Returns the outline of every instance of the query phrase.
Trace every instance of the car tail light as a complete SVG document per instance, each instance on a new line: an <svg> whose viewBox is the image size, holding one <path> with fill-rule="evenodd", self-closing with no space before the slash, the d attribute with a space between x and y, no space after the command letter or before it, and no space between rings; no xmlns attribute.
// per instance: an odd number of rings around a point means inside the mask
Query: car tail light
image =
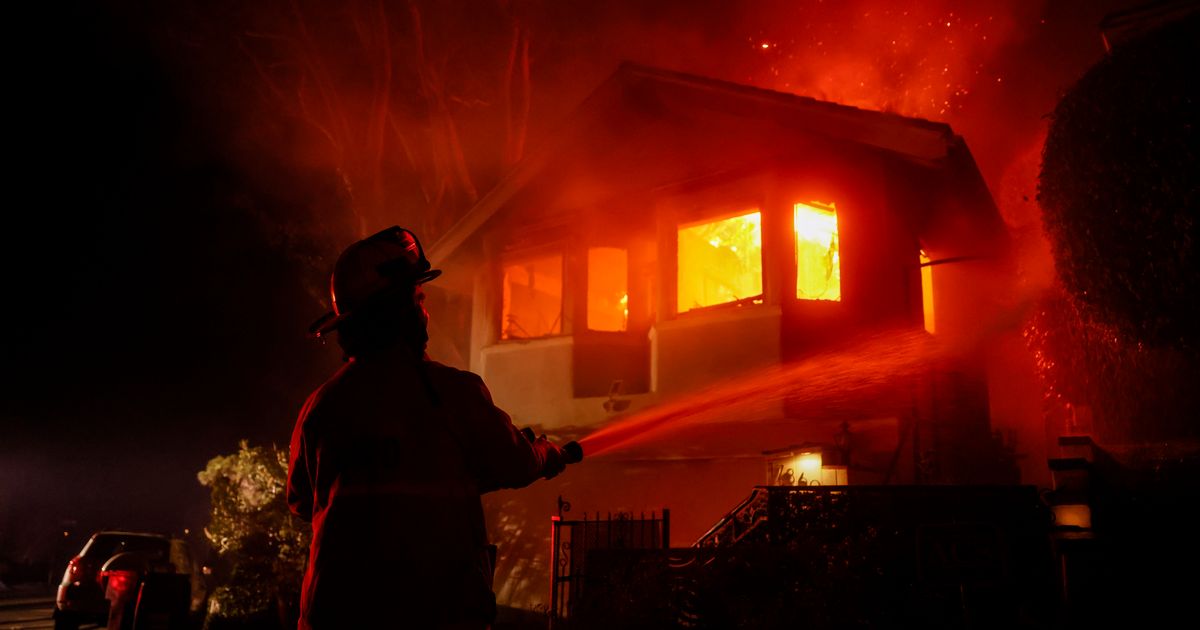
<svg viewBox="0 0 1200 630"><path fill-rule="evenodd" d="M137 581L137 573L134 571L105 571L100 574L107 579L107 591L117 597L123 597L127 592L136 587Z"/></svg>

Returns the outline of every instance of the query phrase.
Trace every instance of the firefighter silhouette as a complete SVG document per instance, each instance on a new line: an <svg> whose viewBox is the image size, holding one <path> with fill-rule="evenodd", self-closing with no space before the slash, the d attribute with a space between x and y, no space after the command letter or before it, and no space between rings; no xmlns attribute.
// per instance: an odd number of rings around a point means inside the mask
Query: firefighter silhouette
<svg viewBox="0 0 1200 630"><path fill-rule="evenodd" d="M478 375L439 364L426 356L428 318L422 285L438 277L413 232L395 226L349 246L337 260L330 283L334 311L317 321L309 331L320 338L335 332L346 357L344 365L309 397L298 417L291 440L287 497L292 513L312 523L312 544L302 592L299 628L486 628L495 617L495 601L491 583L494 549L487 540L480 494L502 488L517 488L560 473L569 459L560 448L543 437L530 440L515 428L508 415L494 405L488 390Z"/></svg>

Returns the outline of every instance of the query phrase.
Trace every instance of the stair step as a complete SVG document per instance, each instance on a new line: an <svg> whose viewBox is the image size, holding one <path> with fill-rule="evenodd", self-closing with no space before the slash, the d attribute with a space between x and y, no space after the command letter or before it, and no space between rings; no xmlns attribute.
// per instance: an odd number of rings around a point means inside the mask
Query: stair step
<svg viewBox="0 0 1200 630"><path fill-rule="evenodd" d="M1095 460L1095 452L1096 446L1090 435L1068 435L1066 436L1060 436L1057 441L1060 453L1062 458L1081 458L1090 462Z"/></svg>

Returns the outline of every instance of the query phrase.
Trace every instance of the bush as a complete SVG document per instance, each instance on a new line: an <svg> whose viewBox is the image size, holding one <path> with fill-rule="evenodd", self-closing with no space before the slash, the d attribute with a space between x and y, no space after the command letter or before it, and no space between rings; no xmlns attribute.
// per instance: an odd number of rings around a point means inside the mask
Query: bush
<svg viewBox="0 0 1200 630"><path fill-rule="evenodd" d="M308 526L291 515L286 503L287 451L273 447L251 447L243 440L237 453L212 458L198 476L200 483L211 488L212 515L205 534L220 556L228 571L210 599L208 626L213 627L261 627L261 619L277 619L281 627L293 627L301 584L307 560L310 532Z"/></svg>

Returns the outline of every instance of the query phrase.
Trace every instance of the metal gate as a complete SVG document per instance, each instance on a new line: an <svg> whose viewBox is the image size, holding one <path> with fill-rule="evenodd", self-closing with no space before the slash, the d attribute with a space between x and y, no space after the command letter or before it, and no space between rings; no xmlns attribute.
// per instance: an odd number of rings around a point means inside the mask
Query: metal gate
<svg viewBox="0 0 1200 630"><path fill-rule="evenodd" d="M661 515L652 511L648 519L643 512L637 515L627 512L609 513L602 518L598 512L592 519L585 512L581 520L564 520L563 513L570 511L570 505L559 497L559 515L551 517L551 596L550 603L551 623L570 618L573 603L578 600L585 583L587 555L594 550L627 549L667 549L670 545L669 529L670 511L663 508Z"/></svg>

